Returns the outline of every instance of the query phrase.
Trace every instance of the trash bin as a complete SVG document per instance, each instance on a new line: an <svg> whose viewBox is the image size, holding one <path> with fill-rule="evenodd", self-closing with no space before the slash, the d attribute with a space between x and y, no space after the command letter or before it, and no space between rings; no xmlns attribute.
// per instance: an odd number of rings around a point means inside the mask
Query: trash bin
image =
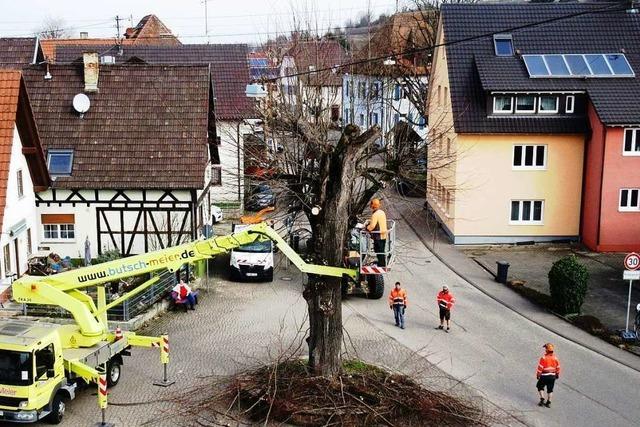
<svg viewBox="0 0 640 427"><path fill-rule="evenodd" d="M505 284L506 284L508 275L508 269L510 265L508 262L504 261L497 261L497 274L495 280L500 283Z"/></svg>

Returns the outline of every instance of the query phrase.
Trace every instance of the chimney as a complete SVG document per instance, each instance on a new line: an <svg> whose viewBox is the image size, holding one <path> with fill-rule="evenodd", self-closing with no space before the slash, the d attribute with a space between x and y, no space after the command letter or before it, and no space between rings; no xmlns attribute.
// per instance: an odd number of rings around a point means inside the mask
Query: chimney
<svg viewBox="0 0 640 427"><path fill-rule="evenodd" d="M92 52L88 52L83 54L84 71L84 81L85 85L84 92L98 92L99 59L98 53Z"/></svg>
<svg viewBox="0 0 640 427"><path fill-rule="evenodd" d="M88 32L80 32L80 39L88 39Z"/></svg>

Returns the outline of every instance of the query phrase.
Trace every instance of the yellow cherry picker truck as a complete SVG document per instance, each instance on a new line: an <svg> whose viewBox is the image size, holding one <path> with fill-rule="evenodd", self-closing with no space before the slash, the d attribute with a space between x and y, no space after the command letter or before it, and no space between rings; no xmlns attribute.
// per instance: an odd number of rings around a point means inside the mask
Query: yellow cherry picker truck
<svg viewBox="0 0 640 427"><path fill-rule="evenodd" d="M103 414L107 404L107 387L115 386L120 379L123 356L129 356L131 347L157 347L160 352L160 361L164 367L164 380L156 385L168 385L167 375L168 351L168 336L152 337L138 335L130 331L108 330L107 310L138 294L160 279L156 275L133 290L107 304L105 286L114 281L166 269L175 273L185 264L205 260L230 251L240 246L269 239L274 242L285 256L302 272L338 277L351 282L371 282L367 268L348 264L345 268L307 264L285 241L279 234L265 223L260 223L233 234L196 241L165 249L48 276L24 276L12 284L14 300L19 303L53 305L63 308L72 315L74 323L61 325L32 320L0 319L0 420L25 423L44 419L54 424L60 423L64 415L66 402L73 399L79 384L97 383L98 387L98 401ZM375 258L376 254L363 254L360 259ZM95 299L89 294L90 290L97 295Z"/></svg>

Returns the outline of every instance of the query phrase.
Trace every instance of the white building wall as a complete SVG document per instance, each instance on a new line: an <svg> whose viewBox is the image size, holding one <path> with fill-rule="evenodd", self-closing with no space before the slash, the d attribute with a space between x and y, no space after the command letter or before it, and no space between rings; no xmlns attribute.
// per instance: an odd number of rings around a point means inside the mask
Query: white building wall
<svg viewBox="0 0 640 427"><path fill-rule="evenodd" d="M219 121L217 130L221 140L218 149L220 158L221 176L221 185L212 187L211 190L211 196L212 204L217 204L226 211L242 210L244 199L244 135L253 133L253 129L250 124L244 121Z"/></svg>
<svg viewBox="0 0 640 427"><path fill-rule="evenodd" d="M412 127L423 139L427 136L426 120L421 120L418 109L406 98L400 93L399 100L396 91L396 80L391 78L379 77L364 75L358 75L344 74L342 90L343 96L342 116L344 124L355 124L364 128L368 128L376 124L380 125L382 132L382 141L385 142L387 133L393 128L398 121L406 121L414 123ZM372 97L371 88L374 84L378 84L380 96ZM423 76L422 79L426 87L427 79ZM363 96L361 88L365 91Z"/></svg>
<svg viewBox="0 0 640 427"><path fill-rule="evenodd" d="M22 144L17 130L14 126L14 133L11 153L5 206L0 241L0 263L2 284L7 284L12 280L7 277L7 273L15 273L22 274L26 273L29 254L34 251L38 243L37 220L35 202L35 196L28 166L26 159L22 152ZM21 198L18 193L18 181L17 174L20 169L22 171L23 193ZM9 265L5 265L4 252L8 245L10 260ZM28 247L28 235L30 231L31 237L31 248Z"/></svg>
<svg viewBox="0 0 640 427"><path fill-rule="evenodd" d="M67 256L74 258L84 258L85 240L89 239L92 257L96 257L99 253L98 240L97 209L110 207L108 201L88 204L77 200L76 205L51 202L49 206L43 201L36 209L35 228L34 236L37 236L40 250L56 253L62 257ZM41 219L41 214L74 214L74 239L46 239L44 235L44 229ZM120 221L120 213L115 211L105 212L105 216L111 229L115 233L123 230L128 231L134 230L138 214L137 209L122 213L123 226ZM171 212L169 219L165 213L153 213L157 228L167 230L167 224L171 224L173 230L179 229L182 222L183 212ZM131 251L132 255L145 252L144 238L141 234L135 236ZM159 190L146 190L147 206L153 208L157 206L151 202L162 198L163 192ZM141 205L135 201L142 200L142 190L127 190L126 194L133 202L129 205L135 209ZM173 190L172 194L181 202L185 203L191 201L191 195L189 190ZM102 234L100 248L102 252L114 249L114 244L106 234ZM99 190L99 200L109 200L116 195L116 190ZM95 200L95 190L79 190L80 195L87 200ZM71 190L63 190L57 189L56 194L57 200L64 200L71 194ZM124 199L120 195L112 205L113 209L124 208ZM38 194L44 200L51 200L53 196L51 189ZM149 245L149 250L160 249L159 242L152 241ZM182 242L191 240L190 236L182 236ZM107 231L102 217L101 231ZM153 226L149 221L147 227L149 231L153 231ZM126 245L129 243L130 235L126 235ZM190 218L185 225L190 229ZM142 229L143 224L139 222L138 229ZM178 244L173 236L173 245Z"/></svg>

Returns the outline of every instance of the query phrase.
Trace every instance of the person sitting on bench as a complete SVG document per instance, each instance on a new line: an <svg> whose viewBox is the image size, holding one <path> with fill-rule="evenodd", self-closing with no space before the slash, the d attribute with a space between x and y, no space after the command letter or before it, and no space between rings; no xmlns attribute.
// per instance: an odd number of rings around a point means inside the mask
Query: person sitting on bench
<svg viewBox="0 0 640 427"><path fill-rule="evenodd" d="M176 302L183 301L187 302L191 310L195 310L196 299L194 294L190 287L181 280L172 290L172 292L175 292L175 296Z"/></svg>

